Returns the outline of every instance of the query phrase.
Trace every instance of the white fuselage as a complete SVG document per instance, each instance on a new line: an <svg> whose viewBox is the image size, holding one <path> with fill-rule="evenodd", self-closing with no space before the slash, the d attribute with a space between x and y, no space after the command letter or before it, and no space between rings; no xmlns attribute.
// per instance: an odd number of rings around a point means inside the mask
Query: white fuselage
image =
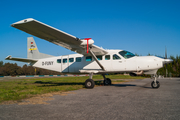
<svg viewBox="0 0 180 120"><path fill-rule="evenodd" d="M118 53L123 50L107 50L108 52L108 54L101 56L97 56L98 59L101 64L105 69L105 71L101 69L101 68L94 59L89 56L84 56L80 54L74 54L61 56L48 58L43 59L39 59L35 64L32 65L35 67L51 70L59 72L68 73L89 73L92 71L97 71L97 73L102 73L119 72L117 73L124 72L130 72L147 71L156 70L162 67L163 67L163 65L164 59L154 56L136 56L129 58L126 59ZM118 55L117 56L121 57L117 59L114 56Z"/></svg>

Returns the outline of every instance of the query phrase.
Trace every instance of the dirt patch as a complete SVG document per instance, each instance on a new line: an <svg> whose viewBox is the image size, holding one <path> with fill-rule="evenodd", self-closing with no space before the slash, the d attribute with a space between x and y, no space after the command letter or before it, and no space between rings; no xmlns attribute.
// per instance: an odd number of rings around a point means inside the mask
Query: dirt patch
<svg viewBox="0 0 180 120"><path fill-rule="evenodd" d="M0 104L2 104L6 105L13 104L23 105L34 104L47 104L45 105L50 104L46 101L49 101L54 100L53 96L56 95L65 96L69 94L75 94L75 92L52 92L54 93L50 93L34 96L36 97L27 98L29 99L24 99L20 101L6 101Z"/></svg>

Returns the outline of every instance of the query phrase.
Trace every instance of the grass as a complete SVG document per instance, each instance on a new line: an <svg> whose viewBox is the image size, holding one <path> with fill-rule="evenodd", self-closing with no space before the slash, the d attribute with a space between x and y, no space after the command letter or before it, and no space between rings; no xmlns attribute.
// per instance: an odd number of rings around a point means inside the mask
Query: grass
<svg viewBox="0 0 180 120"><path fill-rule="evenodd" d="M33 78L6 80L4 80L0 81L0 103L5 101L14 100L19 100L32 97L37 95L54 92L60 91L64 92L66 91L70 91L84 88L84 84L85 80L89 78L88 76L84 76L82 77L65 77L47 78ZM120 75L108 75L105 77L112 79L116 79L116 82L121 82L124 81L119 79L142 79L145 77L135 77ZM103 82L98 80L103 80L103 77L100 75L94 75L93 78L95 81L96 86L98 86L102 84L102 83Z"/></svg>

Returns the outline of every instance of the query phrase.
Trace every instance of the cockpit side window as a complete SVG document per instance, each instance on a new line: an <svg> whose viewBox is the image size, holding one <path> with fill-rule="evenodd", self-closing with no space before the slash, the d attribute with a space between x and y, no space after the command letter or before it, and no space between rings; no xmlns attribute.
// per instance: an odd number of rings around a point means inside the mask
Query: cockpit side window
<svg viewBox="0 0 180 120"><path fill-rule="evenodd" d="M113 60L115 60L122 59L116 54L114 54L113 56Z"/></svg>
<svg viewBox="0 0 180 120"><path fill-rule="evenodd" d="M132 53L127 51L121 51L118 53L126 59L136 56Z"/></svg>

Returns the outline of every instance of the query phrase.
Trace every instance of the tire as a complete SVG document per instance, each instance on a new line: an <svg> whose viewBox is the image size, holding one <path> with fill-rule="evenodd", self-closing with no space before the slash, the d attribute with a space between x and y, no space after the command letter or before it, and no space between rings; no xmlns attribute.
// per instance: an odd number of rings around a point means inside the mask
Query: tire
<svg viewBox="0 0 180 120"><path fill-rule="evenodd" d="M111 85L111 80L108 78L107 78L103 81L104 85Z"/></svg>
<svg viewBox="0 0 180 120"><path fill-rule="evenodd" d="M85 87L89 89L90 89L94 88L95 84L95 82L91 79L87 79L85 82Z"/></svg>
<svg viewBox="0 0 180 120"><path fill-rule="evenodd" d="M156 81L156 85L155 83L154 80L151 84L152 88L155 88L156 89L160 87L160 85L159 81Z"/></svg>

